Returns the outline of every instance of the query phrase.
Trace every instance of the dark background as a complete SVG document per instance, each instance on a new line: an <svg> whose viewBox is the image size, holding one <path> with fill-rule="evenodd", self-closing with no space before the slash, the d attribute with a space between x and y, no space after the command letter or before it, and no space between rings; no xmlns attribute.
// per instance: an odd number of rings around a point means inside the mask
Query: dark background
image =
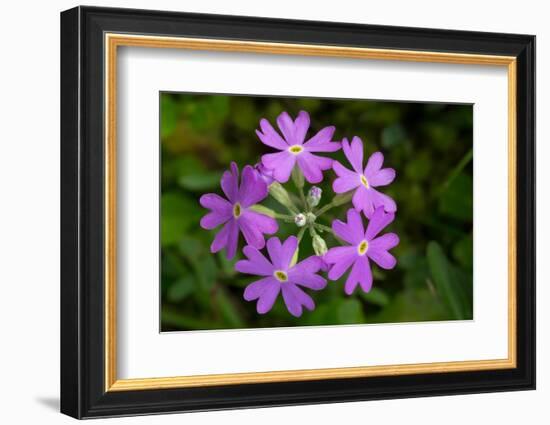
<svg viewBox="0 0 550 425"><path fill-rule="evenodd" d="M473 228L472 131L473 110L471 105L298 98L207 95L160 93L161 119L161 331L368 323L472 319L472 232ZM212 255L208 249L217 230L208 231L199 227L199 219L207 212L197 201L204 192L222 193L218 182L231 161L236 161L240 169L247 164L254 165L263 153L275 151L260 142L255 133L261 118L267 118L276 129L275 119L283 110L294 116L302 109L310 113L311 125L307 138L327 125L336 125L335 140L358 135L365 144L365 161L374 151L381 150L385 157L384 166L397 170L396 181L381 190L396 199L398 208L395 221L385 230L398 233L401 243L391 251L399 259L396 269L385 271L373 265L374 282L372 290L366 295L358 287L352 296L345 296L343 288L347 273L338 281L329 283L323 291L307 291L317 303L314 312L305 311L300 319L290 316L280 298L269 313L259 316L255 310L255 302L246 302L242 297L245 286L258 277L236 273L232 268L240 253L232 262L226 261L224 251ZM324 172L322 206L334 196L330 185L335 176L331 170ZM331 210L319 220L328 226L334 218L345 219L345 212L351 205ZM300 260L312 254L311 241L307 232L300 246ZM297 232L296 226L279 221L279 237L284 238ZM262 204L284 213L282 208L268 197ZM330 156L349 166L341 151ZM324 234L329 248L339 243ZM285 187L293 187L290 181Z"/></svg>

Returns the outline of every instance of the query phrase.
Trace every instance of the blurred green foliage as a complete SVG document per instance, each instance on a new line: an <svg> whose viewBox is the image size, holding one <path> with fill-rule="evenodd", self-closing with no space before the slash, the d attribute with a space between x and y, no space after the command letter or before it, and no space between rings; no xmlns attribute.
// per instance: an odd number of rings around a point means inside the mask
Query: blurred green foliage
<svg viewBox="0 0 550 425"><path fill-rule="evenodd" d="M183 330L399 322L465 319L472 319L473 217L472 130L473 110L471 105L461 105L304 98L201 95L162 93L160 97L161 109L161 288L162 292L161 331ZM241 169L246 164L256 164L262 154L273 151L261 143L255 134L260 118L267 118L272 124L283 110L294 116L302 109L311 114L311 127L308 136L328 125L336 125L335 141L356 135L363 139L367 156L379 149L385 154L385 165L397 170L397 179L383 190L397 201L398 209L396 219L388 229L399 234L401 243L391 251L398 259L397 268L387 271L373 265L374 279L373 289L367 295L358 288L352 296L345 296L343 289L345 278L329 284L323 292L308 291L318 306L313 312L305 311L300 319L290 316L280 298L269 313L261 316L255 312L255 302L246 302L242 296L244 288L256 278L235 272L233 266L239 255L231 262L225 259L224 253L210 254L209 247L216 231L206 231L199 227L199 220L206 212L198 203L200 195L207 192L221 193L219 182L222 172L235 160ZM334 172L329 171L324 174L322 205L331 200ZM348 204L323 216L326 226L335 218L344 218ZM307 233L300 246L300 260L312 254L311 240ZM280 238L297 233L295 225L280 223ZM285 211L269 197L263 204L281 212ZM329 247L337 245L337 241L325 233ZM333 157L348 165L341 151Z"/></svg>

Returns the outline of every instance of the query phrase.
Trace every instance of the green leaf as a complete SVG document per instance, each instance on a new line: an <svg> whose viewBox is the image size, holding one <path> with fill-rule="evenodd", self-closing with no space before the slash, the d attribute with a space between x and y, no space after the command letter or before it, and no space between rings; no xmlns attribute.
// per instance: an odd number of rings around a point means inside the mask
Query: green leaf
<svg viewBox="0 0 550 425"><path fill-rule="evenodd" d="M343 324L355 324L364 322L364 315L362 310L362 306L359 300L351 298L353 299L347 299L340 302L337 310L338 318L338 323Z"/></svg>
<svg viewBox="0 0 550 425"><path fill-rule="evenodd" d="M224 325L217 321L213 320L210 317L206 319L198 318L196 316L183 313L183 312L174 310L164 306L161 312L161 331L169 330L170 328L175 327L181 330L194 330L217 329L223 329Z"/></svg>
<svg viewBox="0 0 550 425"><path fill-rule="evenodd" d="M182 277L171 285L168 290L167 297L170 302L179 302L183 300L189 296L195 290L194 283L194 279L190 276Z"/></svg>
<svg viewBox="0 0 550 425"><path fill-rule="evenodd" d="M178 242L183 236L185 232L195 221L195 214L189 214L189 211L197 211L195 203L182 195L172 192L162 194L161 201L161 245L166 246Z"/></svg>
<svg viewBox="0 0 550 425"><path fill-rule="evenodd" d="M461 173L451 182L445 191L441 194L439 202L439 211L440 213L449 217L464 221L471 222L473 215L473 180L471 176L464 173Z"/></svg>
<svg viewBox="0 0 550 425"><path fill-rule="evenodd" d="M366 301L372 304L378 305L383 307L389 304L390 299L386 292L379 288L373 288L367 293L360 291L360 296Z"/></svg>
<svg viewBox="0 0 550 425"><path fill-rule="evenodd" d="M387 149L396 147L396 146L404 143L407 137L405 132L403 128L400 124L394 124L385 128L382 132L382 146Z"/></svg>
<svg viewBox="0 0 550 425"><path fill-rule="evenodd" d="M455 319L464 320L468 315L467 308L464 303L464 290L460 285L453 272L450 264L441 247L437 242L432 241L428 243L427 252L427 258L432 278L437 291L440 295L445 304Z"/></svg>
<svg viewBox="0 0 550 425"><path fill-rule="evenodd" d="M457 261L460 265L470 270L473 268L473 234L467 235L456 243L453 248L453 256Z"/></svg>
<svg viewBox="0 0 550 425"><path fill-rule="evenodd" d="M175 129L177 125L178 114L177 111L177 105L174 101L170 94L166 93L162 93L160 101L161 103L161 114L160 112L161 120L161 138L165 138L171 135L171 134Z"/></svg>
<svg viewBox="0 0 550 425"><path fill-rule="evenodd" d="M388 323L411 322L441 320L448 320L453 318L446 310L439 300L427 289L418 289L412 290L408 289L395 296L391 302L379 313L372 318L372 322L379 323Z"/></svg>
<svg viewBox="0 0 550 425"><path fill-rule="evenodd" d="M225 291L221 289L216 292L216 299L221 313L224 320L230 327L235 328L241 328L246 326L238 310L233 302Z"/></svg>
<svg viewBox="0 0 550 425"><path fill-rule="evenodd" d="M185 189L192 191L197 191L201 192L203 191L215 189L219 186L220 182L220 174L216 172L212 173L198 173L186 175L183 175L178 178L178 184Z"/></svg>

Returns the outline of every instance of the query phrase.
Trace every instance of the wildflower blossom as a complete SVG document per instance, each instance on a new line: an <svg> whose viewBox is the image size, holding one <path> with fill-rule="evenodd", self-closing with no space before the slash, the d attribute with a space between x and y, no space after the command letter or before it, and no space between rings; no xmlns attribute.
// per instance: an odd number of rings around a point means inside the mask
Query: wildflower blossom
<svg viewBox="0 0 550 425"><path fill-rule="evenodd" d="M296 163L306 179L310 183L320 183L323 179L322 171L332 168L333 159L316 155L312 152L333 152L339 150L341 146L339 142L333 142L332 137L336 128L332 126L325 127L304 143L310 123L309 113L301 110L294 122L287 112L281 113L277 119L277 124L282 134L281 136L265 118L260 121L260 130L256 130L256 134L264 144L281 151L276 153L262 155L262 164L268 169L273 170L273 177L282 184L288 181Z"/></svg>
<svg viewBox="0 0 550 425"><path fill-rule="evenodd" d="M271 310L280 292L288 310L295 317L301 316L303 307L312 311L315 307L313 299L299 287L303 287L315 290L322 290L326 285L326 279L316 274L322 266L321 260L316 256L312 256L292 266L292 260L297 249L297 237L291 236L283 243L276 237L270 238L267 242L267 249L270 259L269 261L259 250L252 246L246 246L243 251L247 258L236 263L235 267L238 272L264 277L247 286L244 293L244 299L248 301L258 300L256 307L258 313L263 314Z"/></svg>
<svg viewBox="0 0 550 425"><path fill-rule="evenodd" d="M239 231L242 233L248 245L261 249L265 246L264 234L274 234L278 229L278 225L275 219L266 215L249 210L250 207L266 198L268 193L267 185L250 165L243 168L240 187L239 183L239 171L236 164L232 162L230 171L224 172L221 181L221 187L228 200L211 192L200 197L200 205L212 211L201 218L200 225L206 229L212 229L222 224L225 224L217 234L211 246L211 252L217 252L224 248L228 259L233 259L238 245Z"/></svg>
<svg viewBox="0 0 550 425"><path fill-rule="evenodd" d="M353 190L355 190L352 200L354 206L357 211L363 211L366 217L370 217L376 208L383 206L386 211L392 213L396 211L396 204L392 198L376 190L376 187L388 185L395 179L395 170L391 168L381 168L383 163L384 158L382 152L376 152L369 157L366 167L363 170L363 143L359 137L353 137L351 144L344 138L342 142L342 147L346 157L354 169L350 170L343 166L338 161L334 161L333 168L338 177L333 181L333 190L337 193L344 193Z"/></svg>
<svg viewBox="0 0 550 425"><path fill-rule="evenodd" d="M381 230L393 221L394 213L385 213L383 207L378 207L373 214L365 231L360 213L351 208L347 213L347 223L337 220L333 221L332 228L335 234L350 245L331 248L324 256L324 260L332 266L328 274L329 279L337 281L351 266L351 270L345 284L345 293L351 295L359 283L364 292L370 291L373 279L369 258L384 269L392 269L396 263L396 258L387 251L399 243L399 237L394 233L387 233L381 236L377 237Z"/></svg>

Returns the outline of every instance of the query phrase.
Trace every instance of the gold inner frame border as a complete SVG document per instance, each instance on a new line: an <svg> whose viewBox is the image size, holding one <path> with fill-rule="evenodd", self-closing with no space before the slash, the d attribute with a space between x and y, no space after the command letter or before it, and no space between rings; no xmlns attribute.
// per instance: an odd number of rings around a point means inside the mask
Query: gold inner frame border
<svg viewBox="0 0 550 425"><path fill-rule="evenodd" d="M517 363L516 352L516 287L517 283L516 268L517 249L516 210L517 195L516 190L516 88L517 84L516 57L504 56L352 47L211 39L171 37L106 33L104 37L105 55L105 129L104 136L105 158L105 271L104 275L105 303L104 331L105 343L105 364L104 375L105 391L127 391L279 382L404 375L427 373L441 373L506 369L515 368ZM116 143L117 113L116 109L117 89L117 50L122 47L164 48L288 55L314 56L397 61L502 66L507 68L508 80L508 358L501 359L370 366L222 374L122 379L117 379L116 268L117 263L116 222Z"/></svg>

